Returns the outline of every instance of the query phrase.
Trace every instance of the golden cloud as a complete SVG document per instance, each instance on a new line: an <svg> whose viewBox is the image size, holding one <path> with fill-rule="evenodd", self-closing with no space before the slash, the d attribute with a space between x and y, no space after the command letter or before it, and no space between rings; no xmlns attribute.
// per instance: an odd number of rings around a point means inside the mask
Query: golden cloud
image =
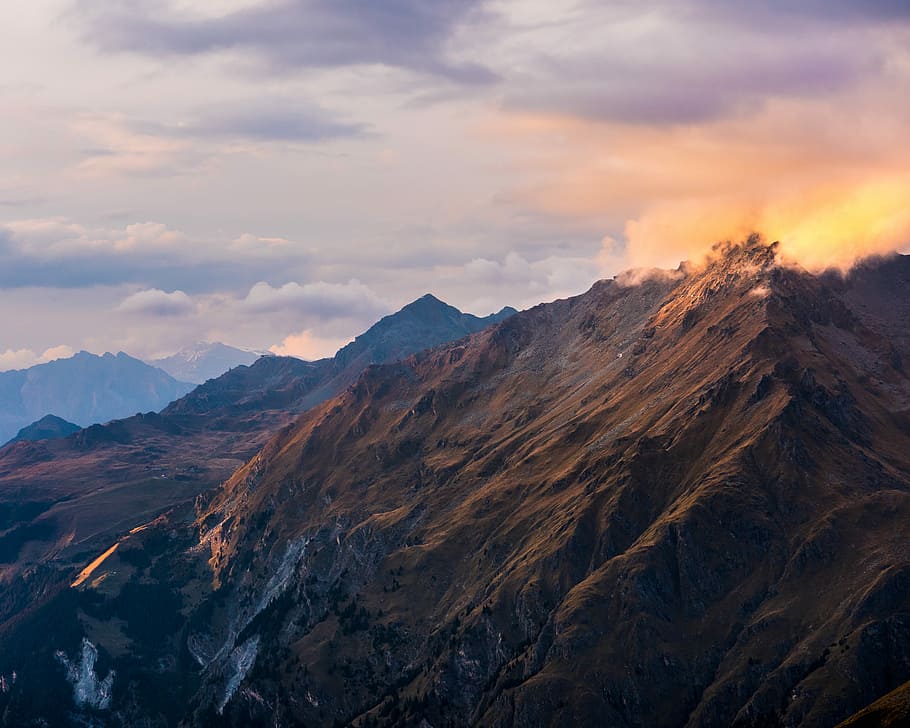
<svg viewBox="0 0 910 728"><path fill-rule="evenodd" d="M781 243L782 255L810 269L847 268L860 257L905 249L910 245L910 147L905 141L910 105L883 87L823 101L781 100L770 102L756 115L695 124L664 127L603 123L565 116L499 115L485 131L525 143L523 174L530 180L522 192L525 203L548 214L600 218L613 229L623 231L620 241L606 237L600 259L606 275L631 267L673 267L682 259L699 260L718 240L741 239L753 230Z"/></svg>

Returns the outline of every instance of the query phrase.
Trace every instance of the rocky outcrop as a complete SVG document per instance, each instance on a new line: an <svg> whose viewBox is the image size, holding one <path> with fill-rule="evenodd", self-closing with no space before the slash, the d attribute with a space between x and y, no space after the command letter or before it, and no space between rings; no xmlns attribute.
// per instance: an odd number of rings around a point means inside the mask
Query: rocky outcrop
<svg viewBox="0 0 910 728"><path fill-rule="evenodd" d="M98 656L98 649L87 639L83 638L80 653L75 659L70 660L63 651L56 651L56 657L65 668L67 678L73 686L73 703L80 708L92 708L100 710L107 710L110 706L115 672L110 670L104 679L99 679L95 669Z"/></svg>

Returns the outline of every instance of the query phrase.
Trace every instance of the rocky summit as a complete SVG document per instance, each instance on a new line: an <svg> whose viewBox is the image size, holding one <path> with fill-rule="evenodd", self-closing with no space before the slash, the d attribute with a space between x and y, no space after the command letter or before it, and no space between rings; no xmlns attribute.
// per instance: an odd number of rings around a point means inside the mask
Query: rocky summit
<svg viewBox="0 0 910 728"><path fill-rule="evenodd" d="M464 339L366 370L352 386L311 409L276 435L222 486L197 498L194 515L166 514L122 537L71 573L73 582L5 624L0 637L0 725L464 726L834 726L910 680L910 315L910 256L869 261L845 275L816 275L778 263L776 246L752 239L718 247L706 265L636 273L597 283L584 295L534 307Z"/></svg>

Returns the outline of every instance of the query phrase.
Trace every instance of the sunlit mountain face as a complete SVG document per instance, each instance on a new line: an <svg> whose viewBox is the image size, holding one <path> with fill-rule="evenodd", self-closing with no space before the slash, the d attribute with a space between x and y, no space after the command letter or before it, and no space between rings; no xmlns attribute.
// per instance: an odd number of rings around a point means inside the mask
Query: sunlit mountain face
<svg viewBox="0 0 910 728"><path fill-rule="evenodd" d="M910 720L910 378L910 93L910 5L892 0L721 3L716 0L386 0L36 0L0 6L0 490L0 726L661 726L898 726Z"/></svg>

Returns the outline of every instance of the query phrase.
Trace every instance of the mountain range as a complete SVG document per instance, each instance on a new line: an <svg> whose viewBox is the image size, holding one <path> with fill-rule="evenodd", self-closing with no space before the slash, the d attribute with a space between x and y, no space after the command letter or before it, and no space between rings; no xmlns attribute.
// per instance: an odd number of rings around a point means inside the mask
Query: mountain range
<svg viewBox="0 0 910 728"><path fill-rule="evenodd" d="M243 365L250 365L263 355L268 355L268 352L256 351L237 348L218 342L201 342L181 350L167 357L150 360L149 364L165 371L177 380L198 384L217 377L235 367Z"/></svg>
<svg viewBox="0 0 910 728"><path fill-rule="evenodd" d="M175 379L166 373L124 353L97 355L82 351L71 357L42 364L23 370L0 372L0 442L6 442L20 429L51 413L81 426L86 426L128 416L137 412L156 411L191 390L193 385Z"/></svg>
<svg viewBox="0 0 910 728"><path fill-rule="evenodd" d="M91 551L41 561L3 593L0 633L0 724L183 725L384 725L832 726L845 719L858 726L906 710L910 662L910 383L910 256L867 261L847 274L814 274L778 263L777 247L754 238L718 247L708 264L600 280L585 294L513 314L468 336L371 366L354 375L345 356L305 365L267 358L199 388L144 426L183 429L200 416L217 439L270 408L296 403L304 413L261 439L265 444L220 486L145 521L130 520ZM41 483L41 456L73 468L75 449L112 448L126 472L139 442L130 423L47 443L45 456L24 442L3 450L0 485ZM383 331L374 331L354 361L375 360ZM233 385L259 366L264 377ZM41 538L19 544L19 560Z"/></svg>
<svg viewBox="0 0 910 728"><path fill-rule="evenodd" d="M514 313L510 308L485 319L464 313L428 295L377 323L331 358L310 362L288 357L264 356L249 366L240 366L200 386L157 413L149 412L89 427L65 438L35 442L24 439L0 450L0 579L8 583L17 575L28 574L26 581L16 583L15 593L27 600L44 587L43 578L66 581L66 566L83 558L100 544L178 504L190 506L197 494L219 484L260 449L274 433L293 422L303 410L338 394L356 380L364 366L389 361L481 329ZM0 598L0 624L17 613L16 599L6 611Z"/></svg>

